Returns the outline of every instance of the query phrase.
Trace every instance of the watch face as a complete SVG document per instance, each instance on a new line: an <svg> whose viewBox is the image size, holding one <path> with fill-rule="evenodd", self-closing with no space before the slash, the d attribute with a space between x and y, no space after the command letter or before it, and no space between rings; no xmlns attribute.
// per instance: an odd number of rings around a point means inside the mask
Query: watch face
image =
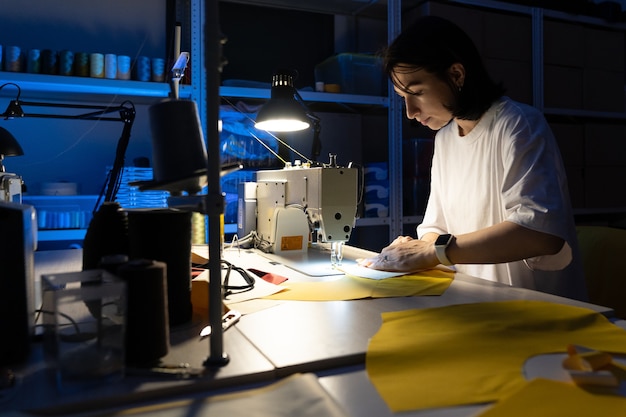
<svg viewBox="0 0 626 417"><path fill-rule="evenodd" d="M451 234L443 234L438 237L435 243L435 246L447 246L452 236Z"/></svg>

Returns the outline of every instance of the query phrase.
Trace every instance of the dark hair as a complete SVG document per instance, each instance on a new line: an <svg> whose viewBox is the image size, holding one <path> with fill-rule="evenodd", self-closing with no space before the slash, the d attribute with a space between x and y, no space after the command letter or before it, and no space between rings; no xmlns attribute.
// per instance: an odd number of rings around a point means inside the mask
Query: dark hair
<svg viewBox="0 0 626 417"><path fill-rule="evenodd" d="M399 84L393 76L394 72L403 71L410 72L422 69L434 74L448 84L457 97L456 103L449 109L454 117L461 119L478 120L496 99L500 98L504 93L504 88L492 80L485 68L480 55L474 43L464 31L452 22L436 16L426 16L419 18L404 30L383 52L383 60L384 70L396 87L406 91L404 86ZM453 63L461 63L465 69L465 80L460 92L449 77L447 71Z"/></svg>

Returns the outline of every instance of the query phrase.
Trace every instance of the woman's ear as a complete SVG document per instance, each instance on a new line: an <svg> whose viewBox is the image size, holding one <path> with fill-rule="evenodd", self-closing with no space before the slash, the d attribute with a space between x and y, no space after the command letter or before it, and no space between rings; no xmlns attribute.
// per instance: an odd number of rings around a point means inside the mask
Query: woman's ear
<svg viewBox="0 0 626 417"><path fill-rule="evenodd" d="M463 87L465 80L465 69L462 63L454 63L449 67L448 72L451 81L457 86L459 90Z"/></svg>

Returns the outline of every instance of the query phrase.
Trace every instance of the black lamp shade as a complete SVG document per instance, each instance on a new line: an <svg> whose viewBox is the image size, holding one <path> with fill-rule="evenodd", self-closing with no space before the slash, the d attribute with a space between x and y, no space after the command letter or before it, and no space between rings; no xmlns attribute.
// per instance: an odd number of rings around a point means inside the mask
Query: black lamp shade
<svg viewBox="0 0 626 417"><path fill-rule="evenodd" d="M24 154L23 150L13 135L8 131L0 126L0 155L7 156L20 156Z"/></svg>
<svg viewBox="0 0 626 417"><path fill-rule="evenodd" d="M293 84L293 75L284 73L278 72L273 76L272 85L271 98L258 112L255 125L257 129L269 131L294 131L306 129L310 126L311 121L307 114L303 105L295 99L296 90Z"/></svg>

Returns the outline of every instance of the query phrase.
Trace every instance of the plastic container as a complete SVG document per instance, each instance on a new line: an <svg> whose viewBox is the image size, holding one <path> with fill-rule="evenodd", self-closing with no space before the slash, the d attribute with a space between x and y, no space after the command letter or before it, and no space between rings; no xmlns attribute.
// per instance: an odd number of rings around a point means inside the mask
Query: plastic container
<svg viewBox="0 0 626 417"><path fill-rule="evenodd" d="M380 181L388 179L388 162L377 162L375 163L371 163L365 164L364 169L364 179L366 183L373 181Z"/></svg>
<svg viewBox="0 0 626 417"><path fill-rule="evenodd" d="M383 96L387 96L387 83L382 71L382 59L373 55L353 53L341 53L327 59L315 67L315 81L327 84L337 84L341 87L339 93L348 94Z"/></svg>
<svg viewBox="0 0 626 417"><path fill-rule="evenodd" d="M122 379L125 373L125 351L124 347L126 319L126 283L115 276L103 270L93 269L79 272L42 275L42 304L44 332L43 337L44 354L55 373L58 389L62 392L76 392L90 386L113 383Z"/></svg>
<svg viewBox="0 0 626 417"><path fill-rule="evenodd" d="M72 196L34 196L26 195L22 198L24 203L34 206L37 214L37 226L39 230L76 229L86 229L92 218L92 212L97 200L97 196L82 195Z"/></svg>
<svg viewBox="0 0 626 417"><path fill-rule="evenodd" d="M168 199L171 194L167 191L157 189L141 191L138 186L130 185L137 181L151 181L154 177L153 172L153 168L149 167L129 167L123 167L121 175L119 188L116 197L116 201L120 204L122 208L164 208L168 206ZM113 168L109 166L107 172Z"/></svg>
<svg viewBox="0 0 626 417"><path fill-rule="evenodd" d="M389 209L388 205L378 203L374 204L365 204L365 213L364 217L369 218L375 218L388 217L389 213Z"/></svg>
<svg viewBox="0 0 626 417"><path fill-rule="evenodd" d="M389 180L384 180L382 181L374 181L366 182L365 186L365 190L364 199L366 204L379 203L389 205Z"/></svg>

